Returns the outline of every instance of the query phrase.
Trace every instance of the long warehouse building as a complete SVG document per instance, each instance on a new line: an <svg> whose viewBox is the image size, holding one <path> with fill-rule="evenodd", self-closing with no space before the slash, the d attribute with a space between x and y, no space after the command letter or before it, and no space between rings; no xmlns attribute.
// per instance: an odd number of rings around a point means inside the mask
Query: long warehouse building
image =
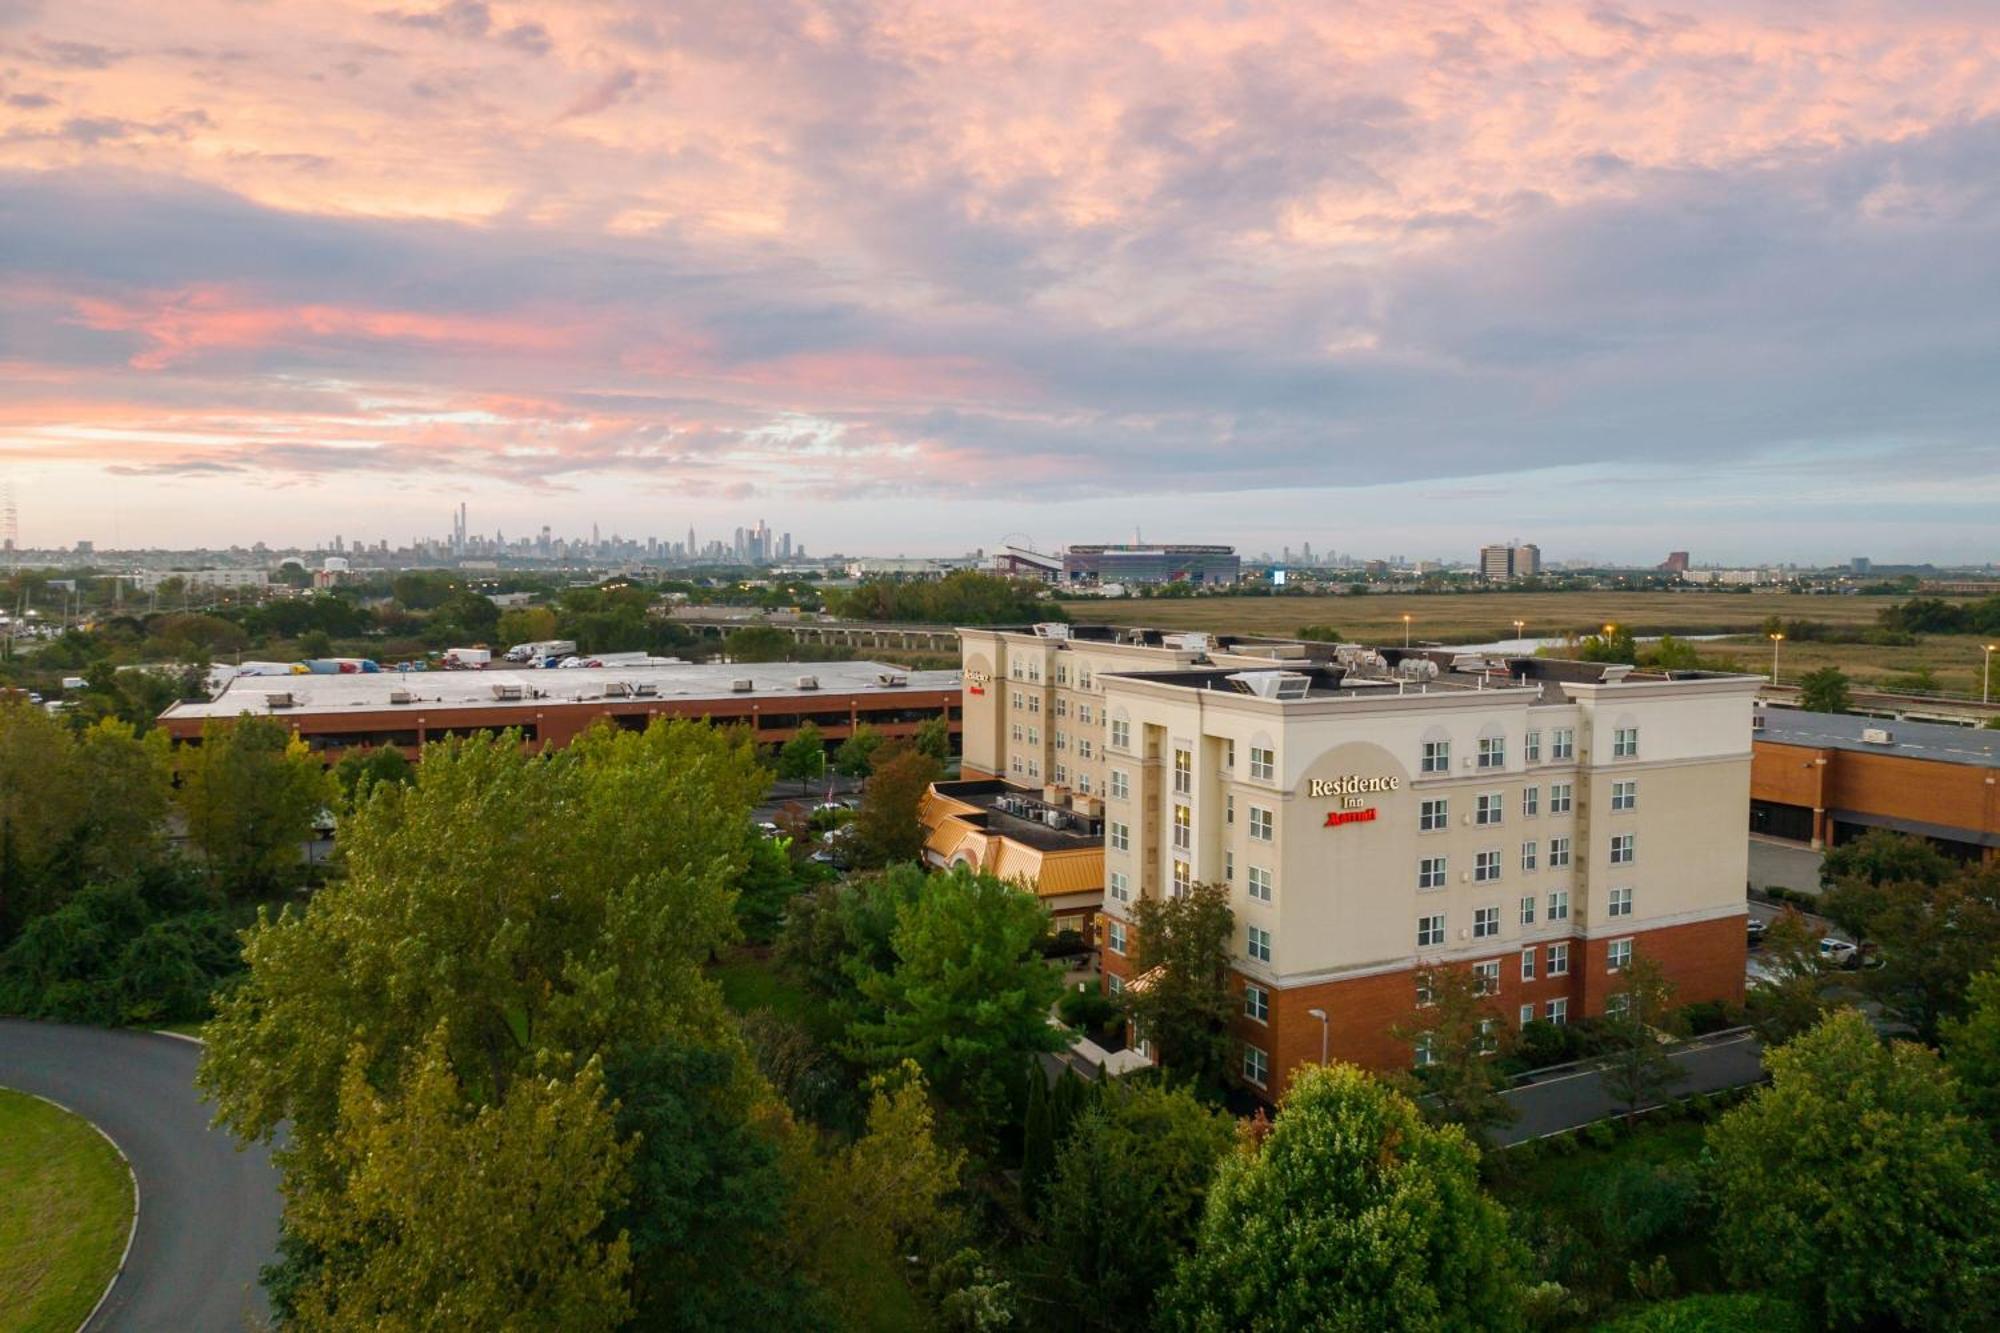
<svg viewBox="0 0 2000 1333"><path fill-rule="evenodd" d="M943 716L955 737L960 729L960 675L953 671L914 671L869 661L765 664L704 664L536 670L496 670L234 678L210 701L174 703L159 722L177 743L198 742L205 724L246 714L279 718L301 739L332 762L353 747L399 746L413 755L426 743L451 736L519 729L528 743L562 747L602 718L621 728L643 730L655 717L699 719L750 726L760 743L782 744L810 720L830 744L845 739L864 723L893 738L911 738L925 721Z"/></svg>

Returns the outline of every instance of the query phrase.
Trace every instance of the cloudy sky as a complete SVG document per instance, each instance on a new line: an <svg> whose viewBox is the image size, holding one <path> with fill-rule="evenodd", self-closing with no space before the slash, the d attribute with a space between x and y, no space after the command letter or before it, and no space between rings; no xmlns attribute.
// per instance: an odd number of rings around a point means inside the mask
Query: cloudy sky
<svg viewBox="0 0 2000 1333"><path fill-rule="evenodd" d="M762 517L816 549L913 553L1130 536L1464 557L1484 539L1538 540L1550 557L1750 559L2000 559L2000 5L1978 1L1646 4L1409 0L1370 4L565 0L0 0L0 448L27 544L357 540L443 533L460 498L480 531L714 532Z"/></svg>

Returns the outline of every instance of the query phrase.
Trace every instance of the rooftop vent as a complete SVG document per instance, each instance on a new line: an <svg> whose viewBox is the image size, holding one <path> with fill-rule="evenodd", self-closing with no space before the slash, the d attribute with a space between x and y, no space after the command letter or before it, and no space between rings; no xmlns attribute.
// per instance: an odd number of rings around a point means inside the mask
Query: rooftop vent
<svg viewBox="0 0 2000 1333"><path fill-rule="evenodd" d="M1184 632L1164 635L1162 642L1167 648L1199 653L1210 651L1213 641L1209 634L1200 632Z"/></svg>
<svg viewBox="0 0 2000 1333"><path fill-rule="evenodd" d="M796 678L796 688L800 690L817 690L819 686L818 677L811 675L803 675Z"/></svg>
<svg viewBox="0 0 2000 1333"><path fill-rule="evenodd" d="M730 688L733 693L745 693L752 692L754 688L754 681L750 678L737 678L732 680Z"/></svg>
<svg viewBox="0 0 2000 1333"><path fill-rule="evenodd" d="M519 700L525 697L525 687L518 683L496 683L491 688L494 699L502 701Z"/></svg>
<svg viewBox="0 0 2000 1333"><path fill-rule="evenodd" d="M1885 728L1870 727L1862 729L1861 738L1863 743L1874 745L1890 745L1894 743L1893 733Z"/></svg>
<svg viewBox="0 0 2000 1333"><path fill-rule="evenodd" d="M411 689L398 687L390 690L389 701L392 705L408 705L415 702L415 693Z"/></svg>
<svg viewBox="0 0 2000 1333"><path fill-rule="evenodd" d="M1268 699L1293 700L1306 698L1312 682L1312 677L1303 673L1284 671L1252 671L1232 674L1226 678L1244 692Z"/></svg>
<svg viewBox="0 0 2000 1333"><path fill-rule="evenodd" d="M1600 683L1607 684L1617 683L1623 680L1635 669L1630 664L1610 664L1605 666L1600 679Z"/></svg>
<svg viewBox="0 0 2000 1333"><path fill-rule="evenodd" d="M650 682L641 682L632 684L628 687L633 695L643 697L657 696L659 691L658 684Z"/></svg>
<svg viewBox="0 0 2000 1333"><path fill-rule="evenodd" d="M286 691L274 691L264 693L264 698L268 707L274 709L292 708L297 702L296 696L292 692Z"/></svg>
<svg viewBox="0 0 2000 1333"><path fill-rule="evenodd" d="M1759 712L1753 714L1751 722L1751 729L1755 732L1760 732L1765 730L1766 719L1763 713Z"/></svg>
<svg viewBox="0 0 2000 1333"><path fill-rule="evenodd" d="M905 687L908 683L908 678L906 674L891 672L882 672L877 674L876 679L878 685L887 688Z"/></svg>
<svg viewBox="0 0 2000 1333"><path fill-rule="evenodd" d="M1071 627L1067 623L1057 622L1042 622L1034 625L1033 630L1038 637L1057 640L1069 640Z"/></svg>

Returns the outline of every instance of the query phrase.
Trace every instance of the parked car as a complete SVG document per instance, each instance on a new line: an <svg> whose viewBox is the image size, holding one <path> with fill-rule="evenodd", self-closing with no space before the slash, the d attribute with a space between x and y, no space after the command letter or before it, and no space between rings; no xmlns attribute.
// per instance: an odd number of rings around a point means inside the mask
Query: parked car
<svg viewBox="0 0 2000 1333"><path fill-rule="evenodd" d="M1758 947L1762 942L1768 928L1768 923L1759 918L1752 916L1747 920L1747 944L1753 948Z"/></svg>
<svg viewBox="0 0 2000 1333"><path fill-rule="evenodd" d="M1860 951L1852 942L1832 937L1823 937L1819 943L1819 954L1822 962L1829 966L1845 969L1860 967Z"/></svg>

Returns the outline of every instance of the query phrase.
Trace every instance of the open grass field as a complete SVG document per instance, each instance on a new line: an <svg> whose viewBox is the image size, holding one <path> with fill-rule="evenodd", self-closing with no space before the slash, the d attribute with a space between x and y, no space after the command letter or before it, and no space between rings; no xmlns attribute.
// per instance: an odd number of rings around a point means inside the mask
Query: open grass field
<svg viewBox="0 0 2000 1333"><path fill-rule="evenodd" d="M125 1165L106 1139L85 1121L36 1098L0 1088L0 1333L72 1333L90 1312L116 1270L125 1245L134 1207L132 1180Z"/></svg>
<svg viewBox="0 0 2000 1333"><path fill-rule="evenodd" d="M1307 625L1330 626L1350 640L1391 644L1403 642L1405 614L1410 617L1411 642L1441 644L1492 642L1516 637L1515 621L1523 622L1524 637L1545 638L1596 633L1608 622L1630 629L1636 636L1730 634L1742 636L1696 645L1705 662L1768 674L1771 646L1761 630L1766 617L1868 627L1893 598L1779 593L1624 592L1502 593L1483 594L1240 597L1128 600L1080 600L1063 603L1074 621L1288 637ZM1825 665L1839 666L1860 686L1883 686L1894 676L1931 669L1939 690L1977 695L1982 657L1978 635L1925 635L1921 643L1907 647L1786 641L1781 652L1780 677L1790 684L1803 672ZM1995 662L1996 691L2000 691L2000 662Z"/></svg>

